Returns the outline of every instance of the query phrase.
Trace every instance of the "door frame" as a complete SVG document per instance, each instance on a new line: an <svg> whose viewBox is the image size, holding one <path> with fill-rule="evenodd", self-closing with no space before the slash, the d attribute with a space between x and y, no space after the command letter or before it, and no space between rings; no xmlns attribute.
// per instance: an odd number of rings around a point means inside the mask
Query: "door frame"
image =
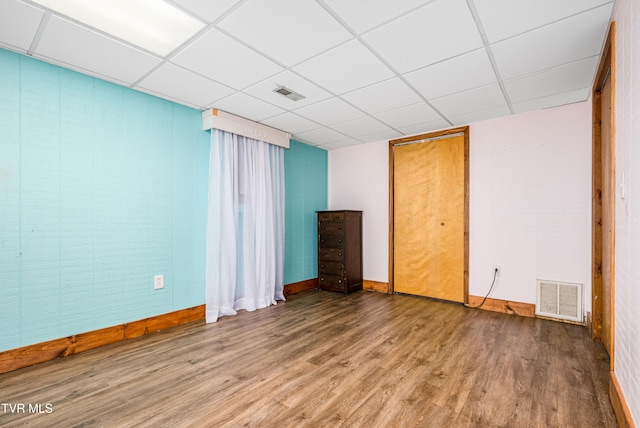
<svg viewBox="0 0 640 428"><path fill-rule="evenodd" d="M394 182L394 149L396 145L445 137L455 134L462 134L464 138L464 249L464 254L463 291L464 295L463 300L463 304L468 304L469 296L469 163L469 126L464 126L435 132L422 134L389 141L389 270L389 293L394 293Z"/></svg>
<svg viewBox="0 0 640 428"><path fill-rule="evenodd" d="M616 182L615 165L615 87L616 79L615 56L615 21L610 26L601 56L592 90L592 127L593 131L592 140L592 317L589 321L592 338L598 340L602 340L603 314L603 279L602 275L603 243L602 219L605 212L611 217L613 232L611 239L611 259L612 263L610 276L611 294L610 310L611 318L611 332L610 371L614 371L615 314L615 185L610 206L602 206L602 174L603 168L602 155L601 120L602 116L601 105L601 89L608 78L611 85L611 113L609 118L611 126L611 140L609 149L611 153L613 182Z"/></svg>

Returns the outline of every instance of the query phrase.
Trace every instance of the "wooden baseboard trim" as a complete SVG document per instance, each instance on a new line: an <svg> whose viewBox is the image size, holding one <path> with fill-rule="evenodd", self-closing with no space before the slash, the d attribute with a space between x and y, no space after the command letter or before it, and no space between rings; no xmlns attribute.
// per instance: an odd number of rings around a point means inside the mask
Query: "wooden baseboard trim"
<svg viewBox="0 0 640 428"><path fill-rule="evenodd" d="M497 312L508 314L512 314L527 317L535 317L535 305L526 303L487 298L483 305L479 309L487 310ZM469 295L468 304L469 307L475 307L480 305L485 297Z"/></svg>
<svg viewBox="0 0 640 428"><path fill-rule="evenodd" d="M635 428L636 426L633 420L625 397L620 388L615 372L610 372L610 380L609 393L610 399L619 428Z"/></svg>
<svg viewBox="0 0 640 428"><path fill-rule="evenodd" d="M145 319L125 324L124 338L125 340L134 338L194 321L205 318L206 305L202 305L189 308L166 314L152 317Z"/></svg>
<svg viewBox="0 0 640 428"><path fill-rule="evenodd" d="M190 322L205 318L205 304L194 307L152 317L145 319L53 340L6 351L0 353L0 374L59 358L75 354L106 345L122 341Z"/></svg>
<svg viewBox="0 0 640 428"><path fill-rule="evenodd" d="M363 289L368 290L385 293L389 293L389 284L386 282L375 281L369 280L363 280Z"/></svg>
<svg viewBox="0 0 640 428"><path fill-rule="evenodd" d="M306 280L300 281L295 283L287 284L284 287L283 293L285 297L290 295L304 291L309 289L318 288L318 278L314 278Z"/></svg>
<svg viewBox="0 0 640 428"><path fill-rule="evenodd" d="M125 340L134 338L190 322L205 318L206 305L198 306L106 328L52 340L23 347L0 352L0 374L59 358L75 354ZM284 285L284 296L310 289L319 287L317 278Z"/></svg>

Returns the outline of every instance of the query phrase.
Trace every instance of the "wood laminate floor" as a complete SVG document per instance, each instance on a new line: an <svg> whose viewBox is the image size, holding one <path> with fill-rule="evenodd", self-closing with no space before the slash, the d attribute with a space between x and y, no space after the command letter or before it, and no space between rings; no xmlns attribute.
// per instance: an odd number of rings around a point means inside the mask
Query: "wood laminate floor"
<svg viewBox="0 0 640 428"><path fill-rule="evenodd" d="M79 426L129 427L459 427L474 426L501 427L616 427L608 395L608 359L601 344L591 341L584 327L539 319L525 318L466 308L461 305L406 296L361 292L348 295L311 290L288 297L288 302L266 309L225 318L208 325L199 321L154 334L0 375L0 402L7 404L42 404L41 413L11 413L10 408L0 405L0 426L66 427Z"/></svg>

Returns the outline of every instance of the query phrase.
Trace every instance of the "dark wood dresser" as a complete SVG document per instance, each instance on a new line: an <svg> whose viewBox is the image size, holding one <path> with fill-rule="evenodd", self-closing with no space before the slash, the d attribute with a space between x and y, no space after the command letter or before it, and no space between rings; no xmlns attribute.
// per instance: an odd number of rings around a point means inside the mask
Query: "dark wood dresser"
<svg viewBox="0 0 640 428"><path fill-rule="evenodd" d="M318 221L318 283L320 289L349 293L363 288L362 235L362 211L341 210L343 211L317 211Z"/></svg>

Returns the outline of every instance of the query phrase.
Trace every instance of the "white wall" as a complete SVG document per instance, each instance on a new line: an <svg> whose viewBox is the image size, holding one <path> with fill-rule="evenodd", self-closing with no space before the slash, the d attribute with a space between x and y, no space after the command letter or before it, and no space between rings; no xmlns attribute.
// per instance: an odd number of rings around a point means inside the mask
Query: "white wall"
<svg viewBox="0 0 640 428"><path fill-rule="evenodd" d="M536 278L584 284L584 301L586 308L590 311L591 281L591 114L590 103L580 103L553 109L537 111L473 124L470 131L470 295L484 295L490 287L494 265L500 266L501 274L491 294L495 298L535 304Z"/></svg>
<svg viewBox="0 0 640 428"><path fill-rule="evenodd" d="M617 167L616 210L615 304L615 372L635 423L640 424L640 211L640 5L637 0L616 0L613 16L617 26L616 49L616 163ZM620 185L624 182L624 188Z"/></svg>
<svg viewBox="0 0 640 428"><path fill-rule="evenodd" d="M333 210L344 209L363 210L363 259L364 279L384 282L388 282L388 198L388 141L382 141L328 152L328 162L329 176L328 180L329 192L329 209Z"/></svg>
<svg viewBox="0 0 640 428"><path fill-rule="evenodd" d="M481 122L470 126L470 295L482 295L489 290L494 265L499 265L502 272L492 294L493 298L535 303L535 282L537 278L585 283L585 310L590 310L591 188L591 114L590 102L571 105ZM329 151L329 209L364 209L364 277L369 280L388 281L388 141Z"/></svg>

